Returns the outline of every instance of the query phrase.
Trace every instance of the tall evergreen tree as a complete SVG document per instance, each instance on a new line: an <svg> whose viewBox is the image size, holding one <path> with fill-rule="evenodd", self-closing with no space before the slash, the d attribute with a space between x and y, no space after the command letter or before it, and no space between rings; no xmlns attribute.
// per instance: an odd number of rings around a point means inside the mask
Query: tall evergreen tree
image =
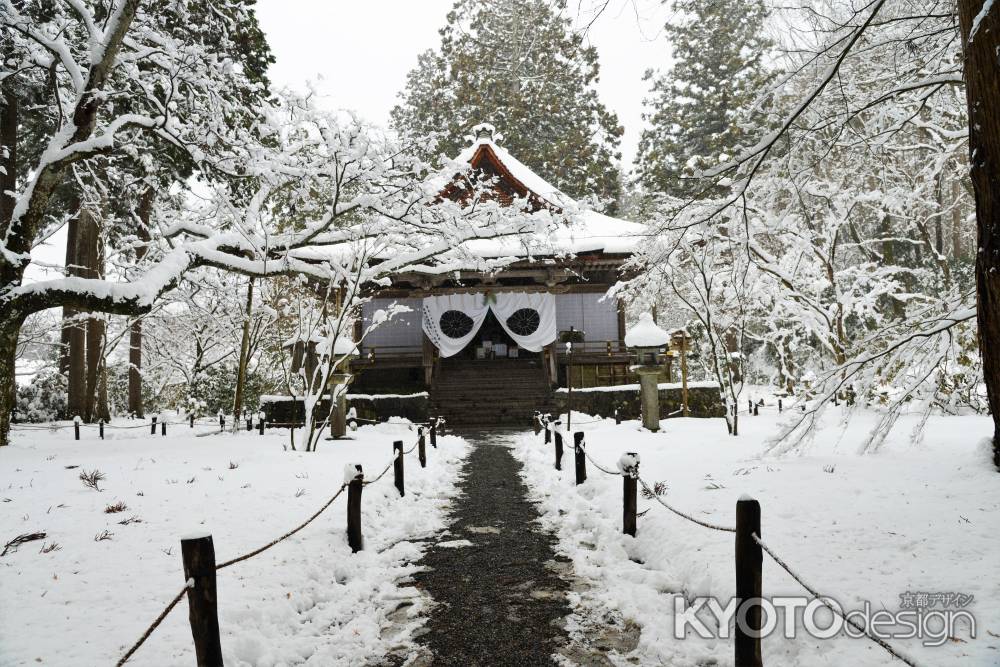
<svg viewBox="0 0 1000 667"><path fill-rule="evenodd" d="M596 49L584 45L582 36L573 31L571 21L563 16L566 0L457 0L441 32L441 48L421 54L400 95L402 101L392 112L393 126L403 134L417 136L438 135L441 139L430 151L454 156L467 144L465 137L476 123L492 122L504 136L502 146L569 195L578 198L595 195L615 206L620 190L617 148L623 131L616 116L599 101L595 86L600 72Z"/></svg>
<svg viewBox="0 0 1000 667"><path fill-rule="evenodd" d="M640 183L649 192L688 197L698 194L704 186L693 177L696 171L736 151L746 135L754 101L771 78L763 61L772 43L762 34L767 12L762 0L721 0L710 2L699 0L673 0L674 17L664 27L672 48L674 61L670 70L663 73L647 71L645 78L651 82L651 96L645 100L648 111L643 115L648 125L641 135L635 169Z"/></svg>

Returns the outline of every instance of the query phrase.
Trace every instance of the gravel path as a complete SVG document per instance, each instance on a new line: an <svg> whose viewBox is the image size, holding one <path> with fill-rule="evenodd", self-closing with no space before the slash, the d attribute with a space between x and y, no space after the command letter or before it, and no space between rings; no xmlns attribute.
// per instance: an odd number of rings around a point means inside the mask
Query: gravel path
<svg viewBox="0 0 1000 667"><path fill-rule="evenodd" d="M430 569L415 576L416 584L426 590L436 602L420 641L433 656L432 665L516 665L520 667L554 664L550 656L566 642L561 620L570 612L564 596L569 584L553 572L561 566L565 570L566 562L554 553L555 538L536 524L538 514L518 473L520 465L508 450L514 435L508 431L462 433L475 446L463 466L460 495L451 513L450 533L426 552L420 564Z"/></svg>

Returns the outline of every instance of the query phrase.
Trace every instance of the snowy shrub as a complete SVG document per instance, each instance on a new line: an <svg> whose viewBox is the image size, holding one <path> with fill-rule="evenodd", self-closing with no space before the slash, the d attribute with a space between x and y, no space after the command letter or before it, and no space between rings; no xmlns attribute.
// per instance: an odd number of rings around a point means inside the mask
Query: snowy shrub
<svg viewBox="0 0 1000 667"><path fill-rule="evenodd" d="M66 378L61 374L53 370L39 372L32 380L30 384L19 386L17 390L17 401L15 415L15 420L23 422L45 422L66 418Z"/></svg>

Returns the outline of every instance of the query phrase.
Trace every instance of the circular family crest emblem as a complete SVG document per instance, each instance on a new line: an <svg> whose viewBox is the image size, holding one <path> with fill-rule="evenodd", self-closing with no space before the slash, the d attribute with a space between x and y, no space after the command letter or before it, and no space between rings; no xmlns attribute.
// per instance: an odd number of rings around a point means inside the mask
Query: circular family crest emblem
<svg viewBox="0 0 1000 667"><path fill-rule="evenodd" d="M448 310L441 315L439 321L440 331L450 338L458 339L467 335L471 332L474 325L473 319L461 311L453 310Z"/></svg>

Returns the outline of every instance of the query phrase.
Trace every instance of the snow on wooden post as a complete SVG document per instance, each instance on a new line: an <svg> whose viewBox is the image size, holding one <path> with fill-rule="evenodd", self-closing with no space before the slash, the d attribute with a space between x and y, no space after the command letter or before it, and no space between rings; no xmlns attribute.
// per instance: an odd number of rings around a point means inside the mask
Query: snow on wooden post
<svg viewBox="0 0 1000 667"><path fill-rule="evenodd" d="M563 454L563 436L561 432L561 421L555 421L556 428L555 433L555 470L561 470L561 461Z"/></svg>
<svg viewBox="0 0 1000 667"><path fill-rule="evenodd" d="M744 495L737 501L736 512L735 557L737 610L737 621L735 631L735 667L762 667L760 630L763 623L763 615L759 601L762 597L762 549L753 536L761 537L761 511L759 502ZM749 605L744 609L739 608L750 600L758 600L757 604ZM746 622L740 622L744 617Z"/></svg>
<svg viewBox="0 0 1000 667"><path fill-rule="evenodd" d="M579 485L585 482L587 477L586 470L586 463L584 447L584 432L574 432L574 439L575 465L575 472L576 484Z"/></svg>
<svg viewBox="0 0 1000 667"><path fill-rule="evenodd" d="M216 566L213 538L209 535L194 535L182 538L181 542L184 576L186 581L193 582L193 586L188 590L189 616L198 667L223 667L217 607Z"/></svg>
<svg viewBox="0 0 1000 667"><path fill-rule="evenodd" d="M614 417L616 425L620 425L621 423L621 418L620 413L618 408L616 407L614 410Z"/></svg>
<svg viewBox="0 0 1000 667"><path fill-rule="evenodd" d="M623 533L635 537L637 528L637 494L639 455L635 452L627 452L618 460L618 467L623 479Z"/></svg>
<svg viewBox="0 0 1000 667"><path fill-rule="evenodd" d="M221 429L225 430L225 416L221 409L220 411L219 409L218 416L220 428Z"/></svg>
<svg viewBox="0 0 1000 667"><path fill-rule="evenodd" d="M75 416L73 420L74 426L74 432L75 440L80 440L80 427L81 419L79 416Z"/></svg>
<svg viewBox="0 0 1000 667"><path fill-rule="evenodd" d="M418 459L422 468L426 468L427 459L426 456L426 445L424 431L423 427L418 427Z"/></svg>
<svg viewBox="0 0 1000 667"><path fill-rule="evenodd" d="M103 417L99 422L99 437L102 441L104 438L104 429L105 423L103 419Z"/></svg>
<svg viewBox="0 0 1000 667"><path fill-rule="evenodd" d="M394 441L393 446L393 452L394 458L393 462L394 484L398 491L401 497L405 496L404 487L404 468L403 445L403 441Z"/></svg>
<svg viewBox="0 0 1000 667"><path fill-rule="evenodd" d="M364 477L361 464L348 464L345 468L345 482L348 486L347 513L347 530L348 544L354 553L363 550L363 540L361 526L361 498L364 482Z"/></svg>
<svg viewBox="0 0 1000 667"><path fill-rule="evenodd" d="M155 435L156 433L157 417L155 415L151 417L151 435Z"/></svg>
<svg viewBox="0 0 1000 667"><path fill-rule="evenodd" d="M437 417L432 417L430 420L430 443L435 449L437 446Z"/></svg>
<svg viewBox="0 0 1000 667"><path fill-rule="evenodd" d="M265 435L265 418L266 416L264 411L260 411L258 414L258 423L259 435Z"/></svg>

